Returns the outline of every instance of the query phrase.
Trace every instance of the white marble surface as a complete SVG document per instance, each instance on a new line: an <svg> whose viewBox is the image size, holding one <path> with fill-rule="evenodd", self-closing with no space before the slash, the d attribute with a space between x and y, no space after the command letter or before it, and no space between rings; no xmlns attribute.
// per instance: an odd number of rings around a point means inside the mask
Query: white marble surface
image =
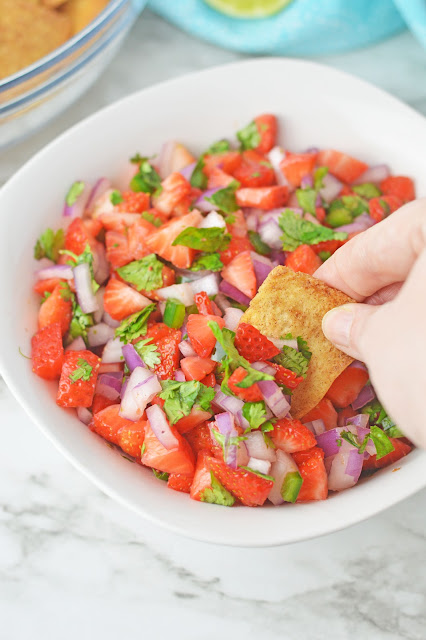
<svg viewBox="0 0 426 640"><path fill-rule="evenodd" d="M67 640L101 638L111 640L117 636L212 640L238 638L269 640L351 640L358 637L369 640L423 640L426 636L426 491L368 521L343 532L298 545L264 550L228 549L189 541L152 526L103 495L65 461L33 425L2 382L0 386L1 437L0 460L0 640L56 639ZM156 82L186 72L237 59L236 54L220 50L190 38L145 11L120 54L103 77L82 100L43 131L0 157L0 182L8 178L33 153L73 123L116 98ZM375 82L426 114L426 54L409 34L405 34L367 50L322 60Z"/></svg>

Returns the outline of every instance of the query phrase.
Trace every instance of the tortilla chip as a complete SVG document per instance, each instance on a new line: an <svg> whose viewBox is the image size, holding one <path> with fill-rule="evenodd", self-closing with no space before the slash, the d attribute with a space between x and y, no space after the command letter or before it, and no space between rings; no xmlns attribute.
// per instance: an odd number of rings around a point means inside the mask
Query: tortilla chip
<svg viewBox="0 0 426 640"><path fill-rule="evenodd" d="M323 316L332 308L355 301L343 293L330 287L323 282L307 274L294 271L286 267L278 266L269 275L250 304L240 321L252 324L267 337L281 338L290 332L295 338L299 336L305 339L312 354L306 378L293 392L291 413L294 418L302 417L315 407L324 396L333 382L353 360L353 359L336 348L325 338L321 326Z"/></svg>
<svg viewBox="0 0 426 640"><path fill-rule="evenodd" d="M83 0L69 0L61 7L61 11L67 15L71 21L73 34L76 34L89 24L108 4L109 0Z"/></svg>
<svg viewBox="0 0 426 640"><path fill-rule="evenodd" d="M65 42L71 35L70 21L68 17L50 9L27 0L0 0L0 78L4 78L35 62Z"/></svg>
<svg viewBox="0 0 426 640"><path fill-rule="evenodd" d="M58 7L66 2L66 0L41 0L42 3L46 6L52 8L58 8Z"/></svg>

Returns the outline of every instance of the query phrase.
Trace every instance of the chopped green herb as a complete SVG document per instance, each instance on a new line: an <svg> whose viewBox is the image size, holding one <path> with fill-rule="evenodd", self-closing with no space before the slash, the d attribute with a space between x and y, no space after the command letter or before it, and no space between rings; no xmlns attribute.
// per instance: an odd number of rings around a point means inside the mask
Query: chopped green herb
<svg viewBox="0 0 426 640"><path fill-rule="evenodd" d="M147 211L143 212L142 211L141 217L152 224L157 228L161 226L162 224L161 220L153 214Z"/></svg>
<svg viewBox="0 0 426 640"><path fill-rule="evenodd" d="M141 455L142 457L145 452L146 450L146 443L144 442L141 448Z"/></svg>
<svg viewBox="0 0 426 640"><path fill-rule="evenodd" d="M403 433L388 414L379 401L375 400L362 408L361 413L369 415L370 424L374 424L381 427L389 437L395 438L404 437Z"/></svg>
<svg viewBox="0 0 426 640"><path fill-rule="evenodd" d="M78 198L82 193L84 189L85 183L81 181L75 181L71 186L67 194L65 199L66 203L70 207L74 205Z"/></svg>
<svg viewBox="0 0 426 640"><path fill-rule="evenodd" d="M291 370L299 376L306 377L310 359L312 354L309 350L306 342L300 336L297 338L299 351L287 345L283 345L281 353L274 357L274 361L287 369Z"/></svg>
<svg viewBox="0 0 426 640"><path fill-rule="evenodd" d="M211 478L211 486L204 489L200 496L200 500L204 502L212 504L216 504L224 506L231 506L234 504L235 500L234 496L228 491L223 486L216 478L212 472L210 472Z"/></svg>
<svg viewBox="0 0 426 640"><path fill-rule="evenodd" d="M220 258L220 254L215 252L208 254L199 254L195 259L192 264L190 268L191 271L195 271L206 270L217 272L222 270L224 266Z"/></svg>
<svg viewBox="0 0 426 640"><path fill-rule="evenodd" d="M379 427L374 424L370 429L370 436L375 446L376 450L376 459L378 460L390 453L395 449L387 434Z"/></svg>
<svg viewBox="0 0 426 640"><path fill-rule="evenodd" d="M157 346L153 342L153 338L146 338L139 341L134 344L134 348L140 356L147 367L152 368L161 362L161 358Z"/></svg>
<svg viewBox="0 0 426 640"><path fill-rule="evenodd" d="M314 188L317 192L318 191L324 187L323 181L324 177L328 174L329 170L328 167L323 166L317 168L314 173Z"/></svg>
<svg viewBox="0 0 426 640"><path fill-rule="evenodd" d="M205 165L204 156L202 155L198 160L191 175L190 179L190 183L192 187L204 190L207 188L208 181L208 177L203 171Z"/></svg>
<svg viewBox="0 0 426 640"><path fill-rule="evenodd" d="M93 315L84 313L81 308L73 294L72 299L72 317L69 330L69 333L72 339L74 339L80 336L87 342L87 328L94 325Z"/></svg>
<svg viewBox="0 0 426 640"><path fill-rule="evenodd" d="M324 262L330 258L332 254L331 253L330 251L320 251L318 254L318 255L323 262Z"/></svg>
<svg viewBox="0 0 426 640"><path fill-rule="evenodd" d="M242 414L244 418L248 421L250 426L246 430L246 432L255 429L259 428L265 421L267 416L265 404L262 400L258 402L247 402L243 405Z"/></svg>
<svg viewBox="0 0 426 640"><path fill-rule="evenodd" d="M369 200L375 197L379 197L382 193L380 189L375 184L371 183L362 183L364 184L354 185L351 187L352 191L363 198Z"/></svg>
<svg viewBox="0 0 426 640"><path fill-rule="evenodd" d="M256 124L253 120L245 127L237 132L236 136L240 143L241 150L254 149L258 147L261 141L261 137Z"/></svg>
<svg viewBox="0 0 426 640"><path fill-rule="evenodd" d="M233 214L229 214L224 217L226 224L232 225L233 224L234 224L236 220L236 216Z"/></svg>
<svg viewBox="0 0 426 640"><path fill-rule="evenodd" d="M137 153L132 157L130 158L130 162L134 164L139 164L144 161L148 159L149 158L143 157L138 153Z"/></svg>
<svg viewBox="0 0 426 640"><path fill-rule="evenodd" d="M297 339L297 343L299 352L301 352L308 362L310 361L312 354L308 347L307 341L305 340L300 336L298 336Z"/></svg>
<svg viewBox="0 0 426 640"><path fill-rule="evenodd" d="M245 470L256 475L257 476L266 480L275 481L275 478L272 476L265 474L263 474L259 472L254 470L247 466L241 466L240 468Z"/></svg>
<svg viewBox="0 0 426 640"><path fill-rule="evenodd" d="M22 352L21 347L18 347L18 351L21 356L29 360L31 360L31 357L27 356Z"/></svg>
<svg viewBox="0 0 426 640"><path fill-rule="evenodd" d="M41 300L41 304L47 300L52 294L51 292L47 291L45 291L43 295Z"/></svg>
<svg viewBox="0 0 426 640"><path fill-rule="evenodd" d="M34 248L34 259L39 260L46 257L54 262L57 262L60 250L64 248L64 233L62 229L60 229L55 233L52 229L48 228L38 239Z"/></svg>
<svg viewBox="0 0 426 640"><path fill-rule="evenodd" d="M214 389L206 386L200 382L194 380L190 381L182 382L171 380L161 380L162 390L157 396L165 400L163 408L171 424L175 424L178 420L190 414L194 405L199 406L204 411L211 411L211 401L213 400L215 393Z"/></svg>
<svg viewBox="0 0 426 640"><path fill-rule="evenodd" d="M122 279L134 285L138 291L145 290L149 291L163 287L163 282L162 271L164 266L162 262L158 260L154 253L146 256L141 259L129 263L116 269Z"/></svg>
<svg viewBox="0 0 426 640"><path fill-rule="evenodd" d="M228 247L231 237L223 227L212 227L203 229L194 227L186 227L175 239L172 244L172 246L181 245L186 246L199 251L210 252L224 251Z"/></svg>
<svg viewBox="0 0 426 640"><path fill-rule="evenodd" d="M121 203L124 199L119 190L113 190L110 196L110 200L113 205L117 205Z"/></svg>
<svg viewBox="0 0 426 640"><path fill-rule="evenodd" d="M85 359L81 358L76 361L78 366L69 376L69 378L73 384L79 380L86 381L90 380L92 373L93 367Z"/></svg>
<svg viewBox="0 0 426 640"><path fill-rule="evenodd" d="M224 153L230 150L230 144L228 140L224 139L223 139L214 143L207 149L206 154L217 154Z"/></svg>
<svg viewBox="0 0 426 640"><path fill-rule="evenodd" d="M236 199L235 192L239 188L240 184L237 180L233 180L228 186L215 192L211 197L207 197L206 200L210 202L221 211L227 214L231 214L239 209Z"/></svg>
<svg viewBox="0 0 426 640"><path fill-rule="evenodd" d="M250 242L257 253L265 256L270 254L272 250L270 246L265 243L258 232L249 229L248 233Z"/></svg>
<svg viewBox="0 0 426 640"><path fill-rule="evenodd" d="M310 187L303 189L296 189L296 195L299 206L306 212L310 213L315 216L316 214L316 206L315 204L317 196L317 191Z"/></svg>
<svg viewBox="0 0 426 640"><path fill-rule="evenodd" d="M165 481L167 482L169 477L169 473L156 470L157 469L152 468L152 473L153 471L154 476L160 480Z"/></svg>
<svg viewBox="0 0 426 640"><path fill-rule="evenodd" d="M130 183L131 189L135 192L145 192L151 194L158 195L162 189L160 176L152 166L147 159L143 159L139 167L139 171L132 179Z"/></svg>
<svg viewBox="0 0 426 640"><path fill-rule="evenodd" d="M330 229L321 225L315 224L298 216L289 209L284 210L279 219L279 225L284 232L282 237L283 247L283 251L293 251L302 244L312 245L323 241L335 239L338 240L343 240L347 238L347 233L337 233Z"/></svg>
<svg viewBox="0 0 426 640"><path fill-rule="evenodd" d="M150 315L157 306L154 304L150 304L142 310L131 315L121 322L120 326L115 330L115 336L120 338L121 342L127 343L131 342L142 335L145 335L147 331L147 322Z"/></svg>

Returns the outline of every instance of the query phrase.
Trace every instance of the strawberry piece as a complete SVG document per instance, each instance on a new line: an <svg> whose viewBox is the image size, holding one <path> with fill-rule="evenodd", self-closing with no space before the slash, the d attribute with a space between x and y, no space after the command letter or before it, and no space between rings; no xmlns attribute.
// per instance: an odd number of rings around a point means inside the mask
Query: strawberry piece
<svg viewBox="0 0 426 640"><path fill-rule="evenodd" d="M230 468L224 461L210 457L207 460L209 466L214 475L224 487L234 495L243 505L252 507L262 505L265 501L273 485L273 481L245 469L240 468L235 470Z"/></svg>
<svg viewBox="0 0 426 640"><path fill-rule="evenodd" d="M232 260L229 264L225 266L221 272L222 278L235 287L249 298L252 299L256 293L257 287L256 279L250 251L244 251L232 259Z"/></svg>
<svg viewBox="0 0 426 640"><path fill-rule="evenodd" d="M104 395L99 393L95 393L93 399L91 410L93 415L94 415L108 407L109 407L117 403L117 399L113 400ZM101 372L101 367L99 370L99 375Z"/></svg>
<svg viewBox="0 0 426 640"><path fill-rule="evenodd" d="M299 376L294 372L276 363L272 362L268 362L268 365L273 367L276 371L275 376L275 380L279 383L284 385L290 389L294 389L304 380L303 376Z"/></svg>
<svg viewBox="0 0 426 640"><path fill-rule="evenodd" d="M175 267L182 268L190 268L196 252L191 248L179 245L172 246L173 242L182 231L188 227L195 227L199 225L202 220L202 216L198 210L194 209L193 211L179 218L174 219L162 226L147 238L147 244L151 251L172 263Z"/></svg>
<svg viewBox="0 0 426 640"><path fill-rule="evenodd" d="M328 495L328 478L324 463L324 454L323 450L315 446L308 450L295 453L292 456L297 465L303 480L301 488L296 501L301 502L316 500L325 500Z"/></svg>
<svg viewBox="0 0 426 640"><path fill-rule="evenodd" d="M205 386L213 388L215 386L216 382L216 378L214 374L215 373L210 373L201 380L202 384L206 385Z"/></svg>
<svg viewBox="0 0 426 640"><path fill-rule="evenodd" d="M242 158L241 154L237 151L231 151L222 153L212 154L204 156L204 165L203 171L205 175L209 176L212 171L217 167L227 174L233 175L235 171L239 166L241 164Z"/></svg>
<svg viewBox="0 0 426 640"><path fill-rule="evenodd" d="M104 310L114 319L120 321L132 314L143 309L151 303L151 301L133 288L114 278L110 278L105 289L104 298Z"/></svg>
<svg viewBox="0 0 426 640"><path fill-rule="evenodd" d="M294 189L300 186L303 178L309 175L311 175L314 169L318 153L303 153L295 154L287 152L285 156L280 163L280 169L289 183Z"/></svg>
<svg viewBox="0 0 426 640"><path fill-rule="evenodd" d="M259 208L263 210L268 210L281 207L285 205L288 199L288 186L270 186L272 187L248 188L241 188L236 190L236 200L239 207L248 207Z"/></svg>
<svg viewBox="0 0 426 640"><path fill-rule="evenodd" d="M403 176L390 176L380 183L380 189L385 196L395 196L404 203L410 202L415 199L415 189L413 181L411 178Z"/></svg>
<svg viewBox="0 0 426 640"><path fill-rule="evenodd" d="M50 296L41 304L38 316L38 325L40 329L51 324L59 323L61 327L62 336L68 331L70 325L72 314L72 303L70 297L70 291L67 285L62 282L60 282L54 289Z"/></svg>
<svg viewBox="0 0 426 640"><path fill-rule="evenodd" d="M98 219L106 230L110 230L119 232L124 233L141 219L139 214L134 213L130 213L120 212L113 211L113 212L104 213L100 215Z"/></svg>
<svg viewBox="0 0 426 640"><path fill-rule="evenodd" d="M263 400L263 396L256 382L248 388L242 388L237 386L247 375L247 371L242 367L238 367L232 374L228 380L228 385L232 392L238 397L246 402L257 402Z"/></svg>
<svg viewBox="0 0 426 640"><path fill-rule="evenodd" d="M343 182L352 183L366 171L368 167L368 165L361 161L337 150L324 150L319 152L317 159L317 165L328 167L330 172Z"/></svg>
<svg viewBox="0 0 426 640"><path fill-rule="evenodd" d="M145 211L149 208L150 204L150 197L148 193L142 192L125 191L121 194L123 199L116 207L117 211L121 212L130 213L141 213Z"/></svg>
<svg viewBox="0 0 426 640"><path fill-rule="evenodd" d="M304 423L310 422L319 419L323 420L326 430L329 430L337 427L337 413L331 401L327 398L324 398L318 403L319 404L306 414L301 420Z"/></svg>
<svg viewBox="0 0 426 640"><path fill-rule="evenodd" d="M227 223L227 229L231 236L239 238L248 238L248 229L246 220L244 214L242 210L238 210L233 213L231 218L232 222Z"/></svg>
<svg viewBox="0 0 426 640"><path fill-rule="evenodd" d="M189 431L185 433L185 437L192 449L195 455L204 450L210 454L213 454L213 444L209 426L209 422L204 422L194 427Z"/></svg>
<svg viewBox="0 0 426 640"><path fill-rule="evenodd" d="M345 244L348 240L329 240L327 241L323 241L311 246L312 250L317 254L321 252L329 252L332 254L339 248Z"/></svg>
<svg viewBox="0 0 426 640"><path fill-rule="evenodd" d="M194 406L191 410L190 414L178 420L175 424L176 428L181 434L185 434L212 417L212 412L205 411L196 406Z"/></svg>
<svg viewBox="0 0 426 640"><path fill-rule="evenodd" d="M49 278L51 279L40 280L35 283L33 288L34 292L42 296L44 296L46 292L52 293L56 286L62 282L59 278Z"/></svg>
<svg viewBox="0 0 426 640"><path fill-rule="evenodd" d="M191 190L191 185L179 172L173 172L166 179L161 182L162 190L160 194L153 199L155 208L162 213L168 216L172 213L174 209L184 198L190 194Z"/></svg>
<svg viewBox="0 0 426 640"><path fill-rule="evenodd" d="M70 351L64 353L64 358L56 401L59 406L66 407L90 407L93 401L94 391L97 379L100 362L100 358L88 350ZM79 372L83 375L78 378L76 377Z"/></svg>
<svg viewBox="0 0 426 640"><path fill-rule="evenodd" d="M83 220L83 224L86 231L89 237L96 238L96 237L101 231L103 227L102 222L98 219L91 218Z"/></svg>
<svg viewBox="0 0 426 640"><path fill-rule="evenodd" d="M103 373L120 372L124 371L123 370L124 363L107 363L101 362L101 364L99 370L99 375Z"/></svg>
<svg viewBox="0 0 426 640"><path fill-rule="evenodd" d="M395 463L410 452L412 448L410 445L398 438L389 438L395 450L391 452L378 460L376 454L364 460L363 465L363 469L379 469Z"/></svg>
<svg viewBox="0 0 426 640"><path fill-rule="evenodd" d="M326 396L333 404L337 408L344 408L351 404L358 396L361 390L365 385L369 378L368 372L357 367L348 367L336 378L327 392Z"/></svg>
<svg viewBox="0 0 426 640"><path fill-rule="evenodd" d="M276 180L275 173L270 163L266 160L264 156L253 150L247 150L242 152L242 161L239 167L234 172L235 179L239 181L242 187L251 187L255 188L260 187L267 187L276 184Z"/></svg>
<svg viewBox="0 0 426 640"><path fill-rule="evenodd" d="M256 149L259 153L265 154L275 146L276 142L278 125L277 127L277 120L275 116L271 114L262 114L254 119L260 137L260 141Z"/></svg>
<svg viewBox="0 0 426 640"><path fill-rule="evenodd" d="M169 172L177 172L191 164L196 160L195 158L183 144L179 143L174 143L174 144L169 162Z"/></svg>
<svg viewBox="0 0 426 640"><path fill-rule="evenodd" d="M191 476L194 472L194 455L191 448L184 438L177 431L173 425L170 428L178 442L177 446L171 449L166 449L157 438L151 428L148 421L145 428L144 452L142 455L142 463L145 465L166 473L177 473Z"/></svg>
<svg viewBox="0 0 426 640"><path fill-rule="evenodd" d="M157 227L156 227L148 221L140 217L128 230L127 234L129 251L133 260L138 260L149 254L151 251L146 243L147 237L156 231Z"/></svg>
<svg viewBox="0 0 426 640"><path fill-rule="evenodd" d="M178 491L186 493L190 493L190 490L194 475L186 475L179 473L170 473L168 479L167 484L168 488Z"/></svg>
<svg viewBox="0 0 426 640"><path fill-rule="evenodd" d="M196 380L200 381L213 371L217 363L209 358L202 358L198 356L190 356L182 359L180 363L181 368L184 373L186 380Z"/></svg>
<svg viewBox="0 0 426 640"><path fill-rule="evenodd" d="M381 196L370 199L369 203L369 213L371 217L376 222L380 222L389 215L395 211L403 205L403 201L398 196L392 195Z"/></svg>
<svg viewBox="0 0 426 640"><path fill-rule="evenodd" d="M128 421L128 423L119 430L117 436L117 444L124 452L140 461L141 459L141 452L145 436L145 429L148 421L140 420L136 422Z"/></svg>
<svg viewBox="0 0 426 640"><path fill-rule="evenodd" d="M324 223L326 216L326 212L324 208L319 206L316 206L315 209L315 215L318 221L322 224Z"/></svg>
<svg viewBox="0 0 426 640"><path fill-rule="evenodd" d="M177 329L168 328L164 323L158 323L148 328L145 338L152 338L153 342L155 343L161 359L160 363L154 366L155 373L162 379L169 379L173 378L174 373L179 366L179 350L178 346L181 340L181 331Z"/></svg>
<svg viewBox="0 0 426 640"><path fill-rule="evenodd" d="M316 439L314 435L306 426L296 419L283 418L275 424L271 437L275 445L287 453L293 453L310 449L316 445Z"/></svg>
<svg viewBox="0 0 426 640"><path fill-rule="evenodd" d="M205 315L214 315L212 308L212 303L205 291L200 292L195 294L194 299L199 313Z"/></svg>
<svg viewBox="0 0 426 640"><path fill-rule="evenodd" d="M301 272L313 275L317 269L322 265L322 261L309 245L301 245L287 255L286 262L286 266L297 272Z"/></svg>
<svg viewBox="0 0 426 640"><path fill-rule="evenodd" d="M38 331L33 337L31 341L32 353L32 368L33 372L40 377L49 380L59 378L61 374L64 354L61 331L61 325L57 322L46 326Z"/></svg>
<svg viewBox="0 0 426 640"><path fill-rule="evenodd" d="M141 449L145 435L145 428L147 421L143 419L136 422L127 419L119 415L120 408L120 404L113 404L94 414L93 418L89 426L91 430L95 432L106 440L121 447L121 449L133 457L140 459L141 455Z"/></svg>
<svg viewBox="0 0 426 640"><path fill-rule="evenodd" d="M92 238L88 233L81 218L78 217L73 220L69 226L65 236L65 249L79 255L84 252L87 244L89 244ZM72 257L67 256L68 261Z"/></svg>
<svg viewBox="0 0 426 640"><path fill-rule="evenodd" d="M225 322L223 318L212 315L190 314L187 321L187 334L193 348L198 355L203 358L206 358L210 356L216 344L216 339L211 329L208 325L209 322L216 322L221 329L225 326Z"/></svg>
<svg viewBox="0 0 426 640"><path fill-rule="evenodd" d="M235 257L243 252L247 251L252 252L253 248L248 237L238 237L232 236L231 240L226 250L222 251L220 254L220 258L222 262L225 266L229 264Z"/></svg>
<svg viewBox="0 0 426 640"><path fill-rule="evenodd" d="M232 506L235 501L234 497L222 486L214 476L210 468L209 461L210 457L207 451L200 451L197 458L197 462L194 476L190 491L190 495L191 499L210 503L220 504L224 506Z"/></svg>
<svg viewBox="0 0 426 640"><path fill-rule="evenodd" d="M233 176L226 173L218 167L215 167L210 170L208 178L207 189L222 189L227 187L234 180Z"/></svg>
<svg viewBox="0 0 426 640"><path fill-rule="evenodd" d="M238 325L235 340L235 345L238 351L244 358L250 362L269 360L280 353L280 350L265 336L255 327L247 323L242 322Z"/></svg>
<svg viewBox="0 0 426 640"><path fill-rule="evenodd" d="M168 266L164 265L162 269L162 284L160 288L169 286L175 283L176 276L175 271ZM160 296L157 294L156 290L141 290L141 293L151 300L157 301L161 300Z"/></svg>
<svg viewBox="0 0 426 640"><path fill-rule="evenodd" d="M116 231L106 231L105 237L106 251L106 256L108 260L114 268L118 268L127 264L133 260L133 256L129 246L129 242L126 234Z"/></svg>

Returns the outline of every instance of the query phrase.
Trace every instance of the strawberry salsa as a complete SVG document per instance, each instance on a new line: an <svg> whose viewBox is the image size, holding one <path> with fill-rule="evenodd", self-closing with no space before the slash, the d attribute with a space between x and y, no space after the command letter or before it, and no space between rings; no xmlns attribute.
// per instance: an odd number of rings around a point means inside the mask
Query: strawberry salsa
<svg viewBox="0 0 426 640"><path fill-rule="evenodd" d="M58 380L57 405L75 408L79 419L131 461L152 469L153 475L172 489L187 493L195 500L229 506L235 503L252 506L327 499L328 493L354 486L363 475L397 461L412 448L377 399L364 364L355 361L332 384L325 398L299 421L291 416L291 394L306 376L311 354L304 336L287 335L271 340L241 318L258 288L277 264L311 274L350 238L377 223L415 197L413 182L407 177L391 175L386 165L371 166L340 151L312 149L295 153L277 145L277 119L265 113L236 133L236 141L217 140L196 159L182 144L168 141L154 159L135 154L126 166L126 176L115 184L102 177L95 185L76 180L66 195L61 228L44 230L35 244L34 257L41 262L34 290L40 298L37 333L32 337L32 365L34 373L47 380Z"/></svg>

